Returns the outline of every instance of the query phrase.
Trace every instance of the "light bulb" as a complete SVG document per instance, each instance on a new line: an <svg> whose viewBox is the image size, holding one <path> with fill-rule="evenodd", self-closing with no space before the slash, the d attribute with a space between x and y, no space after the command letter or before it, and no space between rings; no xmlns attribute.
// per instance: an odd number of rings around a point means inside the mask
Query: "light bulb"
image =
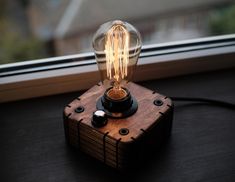
<svg viewBox="0 0 235 182"><path fill-rule="evenodd" d="M93 38L93 46L97 62L101 77L102 82L106 89L105 96L106 98L111 100L115 103L120 103L123 99L128 98L130 94L126 87L126 85L131 79L136 66L141 49L141 40L140 33L131 25L129 23L118 20L114 20L106 23L100 26ZM122 103L122 107L124 108L126 107ZM114 112L116 112L114 108Z"/></svg>

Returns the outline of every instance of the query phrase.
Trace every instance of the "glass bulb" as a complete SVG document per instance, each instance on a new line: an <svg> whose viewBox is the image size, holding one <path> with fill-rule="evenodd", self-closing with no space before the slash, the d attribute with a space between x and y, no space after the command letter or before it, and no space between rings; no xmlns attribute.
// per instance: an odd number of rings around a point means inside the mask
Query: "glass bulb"
<svg viewBox="0 0 235 182"><path fill-rule="evenodd" d="M131 79L136 66L141 49L141 40L140 33L131 25L129 23L118 20L114 20L106 23L100 26L93 38L93 46L95 54L103 85L107 88L107 96L114 100L119 100L125 98L128 94L126 89L124 89L126 85Z"/></svg>

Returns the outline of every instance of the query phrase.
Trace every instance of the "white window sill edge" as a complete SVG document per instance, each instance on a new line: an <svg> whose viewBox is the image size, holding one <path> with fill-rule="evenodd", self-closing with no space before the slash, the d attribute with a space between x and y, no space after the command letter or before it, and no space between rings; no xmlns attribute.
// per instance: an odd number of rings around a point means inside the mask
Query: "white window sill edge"
<svg viewBox="0 0 235 182"><path fill-rule="evenodd" d="M76 91L84 90L89 88L100 81L99 73L96 65L88 65L77 67L60 69L58 70L44 71L0 78L0 102L5 102L31 98L51 95ZM143 58L140 59L133 80L138 81L150 80L175 76L195 73L215 70L235 67L235 46L228 47L222 47L205 50L192 51L184 53L175 53L167 55L163 55Z"/></svg>

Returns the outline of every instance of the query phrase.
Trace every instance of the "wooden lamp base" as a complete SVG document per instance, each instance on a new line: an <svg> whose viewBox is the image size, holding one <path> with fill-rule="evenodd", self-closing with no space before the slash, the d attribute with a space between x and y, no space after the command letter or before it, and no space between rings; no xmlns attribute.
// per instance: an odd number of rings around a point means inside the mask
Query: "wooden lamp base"
<svg viewBox="0 0 235 182"><path fill-rule="evenodd" d="M173 112L173 105L171 100L166 97L134 83L129 82L127 88L136 99L138 103L138 109L136 113L126 118L117 118L119 119L109 118L106 125L98 128L93 126L91 121L93 114L96 110L96 103L105 91L102 85L97 84L86 92L81 96L73 101L64 108L64 126L66 139L68 143L95 158L114 168L121 169L125 169L130 168L146 158L152 152L170 135L171 131Z"/></svg>

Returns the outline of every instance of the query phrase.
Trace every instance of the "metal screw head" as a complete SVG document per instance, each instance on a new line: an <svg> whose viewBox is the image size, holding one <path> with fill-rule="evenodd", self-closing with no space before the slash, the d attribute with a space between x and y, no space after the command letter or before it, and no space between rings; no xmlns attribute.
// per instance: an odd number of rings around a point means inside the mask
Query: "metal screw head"
<svg viewBox="0 0 235 182"><path fill-rule="evenodd" d="M76 113L80 113L84 111L84 107L82 106L80 106L76 108L75 111Z"/></svg>
<svg viewBox="0 0 235 182"><path fill-rule="evenodd" d="M163 101L158 99L154 100L154 105L158 106L162 106L163 105Z"/></svg>
<svg viewBox="0 0 235 182"><path fill-rule="evenodd" d="M125 128L121 128L119 131L119 134L122 135L127 135L129 133L129 129Z"/></svg>

